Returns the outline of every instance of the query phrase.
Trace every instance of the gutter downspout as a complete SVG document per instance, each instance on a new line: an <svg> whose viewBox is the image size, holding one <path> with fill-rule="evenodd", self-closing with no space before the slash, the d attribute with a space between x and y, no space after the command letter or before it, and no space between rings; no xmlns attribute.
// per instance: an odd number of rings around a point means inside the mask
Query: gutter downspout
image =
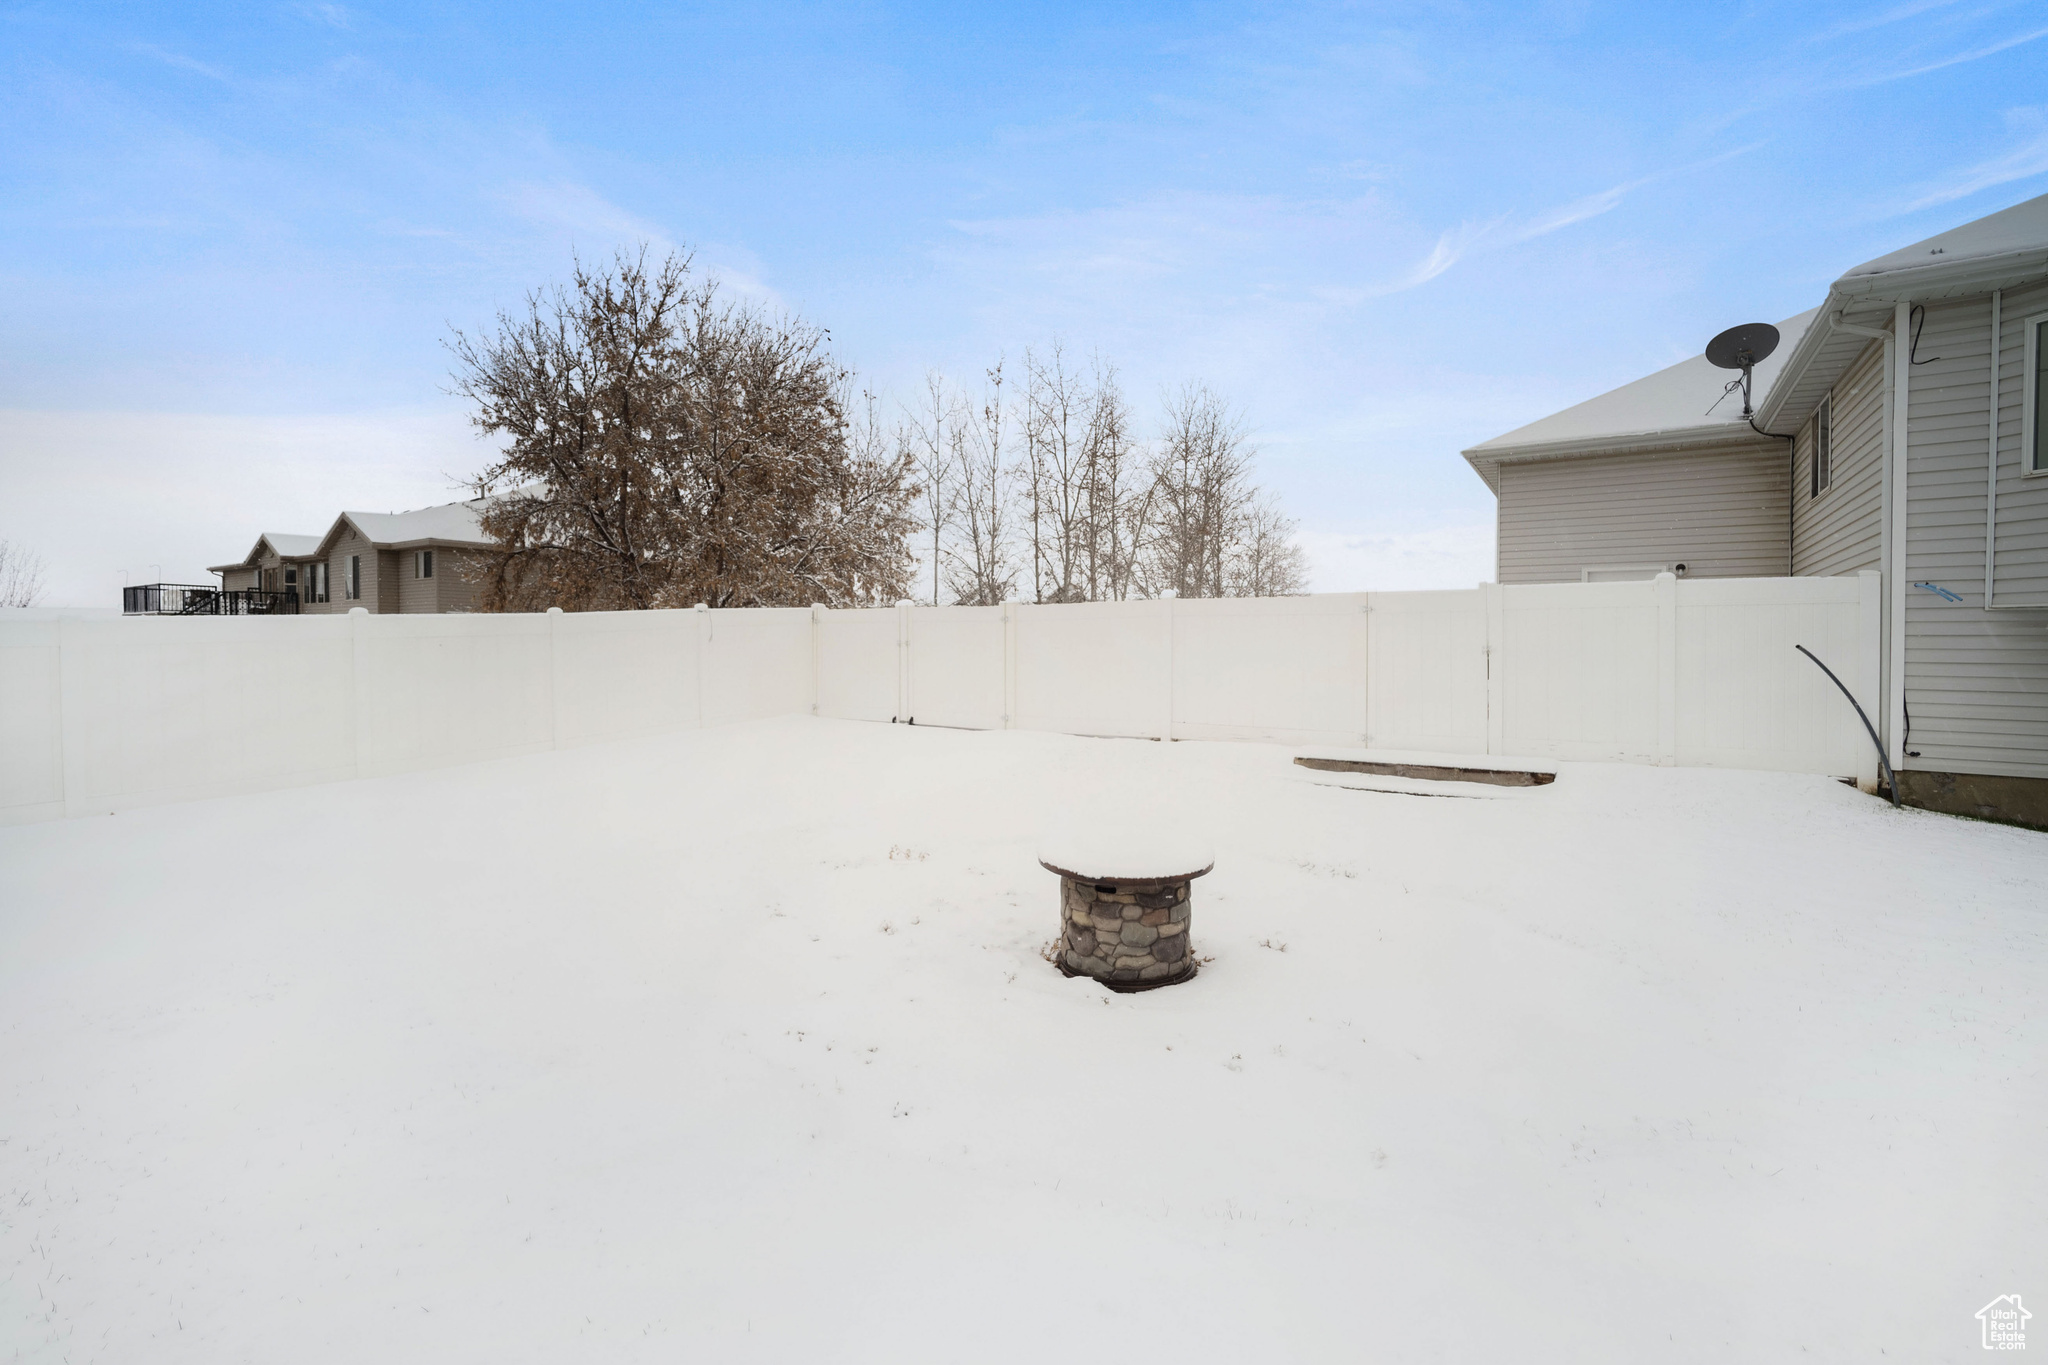
<svg viewBox="0 0 2048 1365"><path fill-rule="evenodd" d="M1891 491L1888 601L1890 624L1888 633L1887 744L1894 773L1903 766L1906 700L1906 551L1910 392L1910 349L1904 342L1910 329L1910 299L1896 300L1892 346L1894 379L1890 482Z"/></svg>
<svg viewBox="0 0 2048 1365"><path fill-rule="evenodd" d="M1902 760L1904 717L1903 667L1904 557L1903 549L1905 420L1907 409L1904 387L1910 378L1908 350L1894 345L1895 337L1905 334L1848 323L1838 309L1828 315L1831 329L1885 343L1885 374L1894 394L1886 415L1888 430L1884 454L1885 468L1884 501L1888 518L1884 528L1884 610L1885 664L1881 677L1881 717L1885 734L1886 762L1895 772ZM1898 303L1893 324L1898 328L1908 328L1909 301Z"/></svg>

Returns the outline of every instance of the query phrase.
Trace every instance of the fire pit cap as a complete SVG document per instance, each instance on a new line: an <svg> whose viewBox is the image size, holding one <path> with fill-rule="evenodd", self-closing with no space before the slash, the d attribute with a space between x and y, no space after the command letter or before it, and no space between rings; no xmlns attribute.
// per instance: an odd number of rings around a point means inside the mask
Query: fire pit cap
<svg viewBox="0 0 2048 1365"><path fill-rule="evenodd" d="M1046 832L1039 845L1039 860L1044 868L1074 880L1088 882L1180 882L1207 874L1215 863L1209 839L1185 829L1136 827L1111 821L1085 827L1073 826Z"/></svg>

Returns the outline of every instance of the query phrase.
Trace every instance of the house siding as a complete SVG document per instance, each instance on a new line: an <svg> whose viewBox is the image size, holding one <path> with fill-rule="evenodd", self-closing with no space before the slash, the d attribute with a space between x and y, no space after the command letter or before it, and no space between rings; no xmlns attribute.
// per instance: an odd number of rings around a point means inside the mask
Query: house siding
<svg viewBox="0 0 2048 1365"><path fill-rule="evenodd" d="M1505 584L1578 581L1587 566L1686 563L1689 577L1782 577L1787 570L1789 469L1786 443L1776 440L1746 448L1666 454L1598 456L1501 464L1499 471L1498 579Z"/></svg>
<svg viewBox="0 0 2048 1365"><path fill-rule="evenodd" d="M2025 356L2025 319L2048 312L2048 281L2022 290L2007 291L2002 299L1999 397L2000 405L1995 600L1999 606L2048 608L2048 474L2028 475L2023 440L2026 391Z"/></svg>
<svg viewBox="0 0 2048 1365"><path fill-rule="evenodd" d="M470 580L475 570L475 557L460 550L437 550L437 580L441 610L445 612L470 612L476 610L481 594L481 584Z"/></svg>
<svg viewBox="0 0 2048 1365"><path fill-rule="evenodd" d="M1990 298L1929 304L1910 373L1905 564L1906 584L1933 583L1962 598L1958 603L1910 586L1905 596L1906 769L2048 779L2048 610L1984 611L1989 402ZM2048 284L2007 292L2003 298L1997 599L2002 603L2048 599L2048 486L2019 474L2024 317L2048 310Z"/></svg>
<svg viewBox="0 0 2048 1365"><path fill-rule="evenodd" d="M400 584L399 611L406 613L435 613L441 610L439 588L443 566L437 553L434 578L420 578L417 572L417 549L408 549L395 552Z"/></svg>
<svg viewBox="0 0 2048 1365"><path fill-rule="evenodd" d="M1830 487L1815 498L1811 492L1814 427L1811 421L1799 431L1792 478L1794 554L1793 573L1802 576L1834 576L1882 568L1882 519L1886 385L1883 344L1873 341L1833 389Z"/></svg>
<svg viewBox="0 0 2048 1365"><path fill-rule="evenodd" d="M351 529L337 538L329 552L330 600L327 604L314 604L306 609L318 612L345 613L358 605L374 612L379 611L380 570L379 555L365 538ZM351 601L346 595L348 561L353 556L361 556L361 599Z"/></svg>
<svg viewBox="0 0 2048 1365"><path fill-rule="evenodd" d="M383 550L374 553L377 569L377 592L372 600L376 605L371 609L379 613L392 614L400 611L402 586L401 567L402 556L396 552Z"/></svg>

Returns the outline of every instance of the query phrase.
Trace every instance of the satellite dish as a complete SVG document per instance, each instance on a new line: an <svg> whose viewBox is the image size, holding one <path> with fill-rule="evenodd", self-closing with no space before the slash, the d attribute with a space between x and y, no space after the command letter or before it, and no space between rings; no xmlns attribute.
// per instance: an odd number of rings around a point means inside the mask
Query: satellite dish
<svg viewBox="0 0 2048 1365"><path fill-rule="evenodd" d="M1751 323L1727 329L1712 339L1705 348L1705 357L1718 368L1741 370L1740 378L1729 382L1724 392L1740 387L1743 397L1743 418L1746 422L1752 418L1751 395L1751 368L1773 353L1780 339L1778 328L1766 323Z"/></svg>
<svg viewBox="0 0 2048 1365"><path fill-rule="evenodd" d="M1730 328L1713 338L1705 349L1706 358L1715 366L1727 369L1745 369L1764 360L1773 353L1780 339L1779 329L1767 323L1752 323Z"/></svg>

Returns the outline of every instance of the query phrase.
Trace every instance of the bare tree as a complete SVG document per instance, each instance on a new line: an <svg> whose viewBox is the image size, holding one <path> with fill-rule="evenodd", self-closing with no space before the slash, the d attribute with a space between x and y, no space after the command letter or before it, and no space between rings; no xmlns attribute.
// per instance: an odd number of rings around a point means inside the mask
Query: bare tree
<svg viewBox="0 0 2048 1365"><path fill-rule="evenodd" d="M1167 398L1165 430L1153 456L1153 530L1151 540L1150 582L1155 591L1172 590L1182 597L1218 597L1226 594L1225 566L1243 514L1256 496L1248 475L1255 452L1248 444L1241 419L1232 414L1222 398L1203 384L1189 384Z"/></svg>
<svg viewBox="0 0 2048 1365"><path fill-rule="evenodd" d="M957 529L956 544L948 558L947 584L957 604L996 605L1013 595L1019 573L1009 525L1011 469L1006 445L1008 412L1005 404L1003 363L1000 358L986 373L987 389L978 413L971 415L956 410L950 433L953 468L958 479L952 500L952 521Z"/></svg>
<svg viewBox="0 0 2048 1365"><path fill-rule="evenodd" d="M953 435L959 413L959 400L948 392L943 372L933 367L926 372L924 392L915 408L906 411L903 439L918 484L923 533L928 537L932 605L939 605L944 536L951 526L954 511L956 450Z"/></svg>
<svg viewBox="0 0 2048 1365"><path fill-rule="evenodd" d="M0 537L0 608L11 607L25 608L35 606L45 589L46 567L43 560L19 544Z"/></svg>
<svg viewBox="0 0 2048 1365"><path fill-rule="evenodd" d="M1085 450L1088 595L1091 600L1119 600L1132 595L1139 585L1140 555L1147 536L1151 501L1149 482L1139 482L1141 452L1134 435L1131 417L1114 365L1097 360L1090 390Z"/></svg>
<svg viewBox="0 0 2048 1365"><path fill-rule="evenodd" d="M691 282L689 257L673 254L650 271L644 249L594 271L577 262L570 286L530 296L522 316L500 315L494 334L473 339L457 331L449 344L457 362L453 391L475 403L474 426L509 443L476 481L484 529L500 543L478 562L486 610L680 607L701 600L716 606L854 604L889 600L906 589L908 508L916 488L898 454L851 448L844 402L848 377L825 350L825 334L806 323L720 302L715 281Z"/></svg>
<svg viewBox="0 0 2048 1365"><path fill-rule="evenodd" d="M1011 401L1003 362L986 370L986 394L977 411L933 369L915 406L905 408L897 440L903 461L917 479L923 554L931 568L930 602L993 603L1008 599L1023 578L1035 602L1076 602L1155 596L1168 591L1187 597L1286 594L1306 589L1305 555L1294 542L1295 525L1253 483L1255 455L1243 421L1213 389L1195 382L1165 395L1162 434L1151 443L1141 439L1115 364L1098 355L1083 374L1057 339L1048 349L1023 351L1022 393Z"/></svg>
<svg viewBox="0 0 2048 1365"><path fill-rule="evenodd" d="M1234 597L1267 597L1294 595L1308 592L1308 570L1306 554L1294 538L1298 523L1284 514L1270 497L1261 496L1242 514L1226 566L1225 594Z"/></svg>
<svg viewBox="0 0 2048 1365"><path fill-rule="evenodd" d="M1027 352L1026 424L1040 476L1034 501L1035 542L1044 562L1038 601L1085 601L1093 597L1087 577L1091 533L1090 476L1087 435L1089 392L1081 377L1069 370L1062 344L1055 339L1043 361Z"/></svg>

